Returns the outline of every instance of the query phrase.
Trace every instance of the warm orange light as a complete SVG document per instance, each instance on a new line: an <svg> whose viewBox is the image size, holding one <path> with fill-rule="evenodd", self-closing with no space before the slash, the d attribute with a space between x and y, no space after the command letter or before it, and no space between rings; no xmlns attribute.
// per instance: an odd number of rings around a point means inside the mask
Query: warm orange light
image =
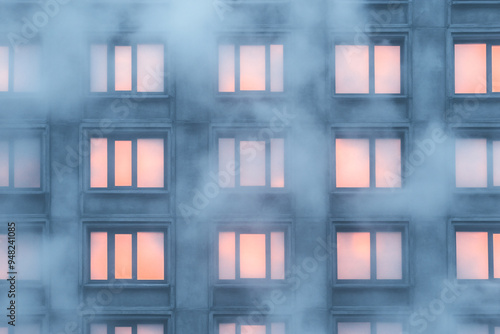
<svg viewBox="0 0 500 334"><path fill-rule="evenodd" d="M337 324L338 334L369 334L371 333L370 324L369 322L340 322Z"/></svg>
<svg viewBox="0 0 500 334"><path fill-rule="evenodd" d="M376 187L401 187L401 139L375 139L375 167Z"/></svg>
<svg viewBox="0 0 500 334"><path fill-rule="evenodd" d="M376 232L376 267L377 279L402 279L402 238L400 232Z"/></svg>
<svg viewBox="0 0 500 334"><path fill-rule="evenodd" d="M90 334L107 334L107 325L105 324L91 324L90 327Z"/></svg>
<svg viewBox="0 0 500 334"><path fill-rule="evenodd" d="M235 187L235 138L219 138L218 143L219 150L218 154L219 156L219 161L218 165L219 169L219 186L224 188L229 187Z"/></svg>
<svg viewBox="0 0 500 334"><path fill-rule="evenodd" d="M283 45L270 45L270 88L271 92L282 92L284 84L283 83L284 79L283 78Z"/></svg>
<svg viewBox="0 0 500 334"><path fill-rule="evenodd" d="M266 278L266 238L265 234L240 234L240 278Z"/></svg>
<svg viewBox="0 0 500 334"><path fill-rule="evenodd" d="M9 186L9 142L5 141L0 141L0 187L5 187Z"/></svg>
<svg viewBox="0 0 500 334"><path fill-rule="evenodd" d="M335 147L336 153L336 187L370 187L370 169L369 146L369 139L336 139L336 143Z"/></svg>
<svg viewBox="0 0 500 334"><path fill-rule="evenodd" d="M103 187L107 187L107 138L91 138L90 143L90 170L91 186L92 188Z"/></svg>
<svg viewBox="0 0 500 334"><path fill-rule="evenodd" d="M132 279L132 234L115 234L115 279Z"/></svg>
<svg viewBox="0 0 500 334"><path fill-rule="evenodd" d="M40 280L41 276L42 266L41 268L42 239L39 234L31 233L24 233L19 236L19 247L16 247L17 251L17 266L19 279L24 280Z"/></svg>
<svg viewBox="0 0 500 334"><path fill-rule="evenodd" d="M272 323L271 326L271 334L285 334L285 324L283 323Z"/></svg>
<svg viewBox="0 0 500 334"><path fill-rule="evenodd" d="M40 77L40 62L39 55L40 57L39 47L34 45L17 45L14 49L14 68L13 72L14 76L14 85L13 87L14 91L25 92L32 92L38 90Z"/></svg>
<svg viewBox="0 0 500 334"><path fill-rule="evenodd" d="M487 187L487 150L486 139L457 139L455 147L456 161L456 187Z"/></svg>
<svg viewBox="0 0 500 334"><path fill-rule="evenodd" d="M337 279L370 279L370 232L337 232Z"/></svg>
<svg viewBox="0 0 500 334"><path fill-rule="evenodd" d="M265 49L265 45L242 45L240 48L240 90L245 91L262 91L266 89L266 70Z"/></svg>
<svg viewBox="0 0 500 334"><path fill-rule="evenodd" d="M400 71L401 67L400 60L400 46L384 46L380 45L378 46L374 46L374 77L375 93L380 94L400 94L401 90L401 75Z"/></svg>
<svg viewBox="0 0 500 334"><path fill-rule="evenodd" d="M465 325L460 325L458 329L458 334L489 334L488 325L473 324Z"/></svg>
<svg viewBox="0 0 500 334"><path fill-rule="evenodd" d="M164 280L164 233L160 232L137 232L137 280Z"/></svg>
<svg viewBox="0 0 500 334"><path fill-rule="evenodd" d="M219 45L219 92L235 92L235 45Z"/></svg>
<svg viewBox="0 0 500 334"><path fill-rule="evenodd" d="M335 92L339 94L350 93L369 93L369 47L361 45L335 45Z"/></svg>
<svg viewBox="0 0 500 334"><path fill-rule="evenodd" d="M115 327L115 334L132 334L132 328L130 327Z"/></svg>
<svg viewBox="0 0 500 334"><path fill-rule="evenodd" d="M41 146L40 139L36 138L28 138L24 139L18 139L14 141L14 187L19 188L39 188L41 175L40 165L41 153Z"/></svg>
<svg viewBox="0 0 500 334"><path fill-rule="evenodd" d="M91 45L90 58L90 88L91 92L107 92L107 73L108 69L107 64L107 45L103 44L97 44Z"/></svg>
<svg viewBox="0 0 500 334"><path fill-rule="evenodd" d="M139 44L137 47L137 92L164 92L164 46L160 44Z"/></svg>
<svg viewBox="0 0 500 334"><path fill-rule="evenodd" d="M457 272L457 279L488 279L489 272L488 269L488 236L487 232L456 232L456 250Z"/></svg>
<svg viewBox="0 0 500 334"><path fill-rule="evenodd" d="M219 324L219 334L236 334L236 324L234 323L223 323Z"/></svg>
<svg viewBox="0 0 500 334"><path fill-rule="evenodd" d="M494 274L494 278L500 278L500 234L495 233L494 235L493 233L493 263L494 267L493 270Z"/></svg>
<svg viewBox="0 0 500 334"><path fill-rule="evenodd" d="M132 141L115 141L115 186L132 186Z"/></svg>
<svg viewBox="0 0 500 334"><path fill-rule="evenodd" d="M401 323L377 323L376 326L376 334L402 334L403 332L403 328Z"/></svg>
<svg viewBox="0 0 500 334"><path fill-rule="evenodd" d="M132 87L132 51L131 46L115 46L115 91L131 91Z"/></svg>
<svg viewBox="0 0 500 334"><path fill-rule="evenodd" d="M9 47L4 46L0 46L0 91L8 91L9 89Z"/></svg>
<svg viewBox="0 0 500 334"><path fill-rule="evenodd" d="M500 186L500 141L493 141L493 185L496 186Z"/></svg>
<svg viewBox="0 0 500 334"><path fill-rule="evenodd" d="M162 334L164 333L164 329L162 324L140 324L138 325L137 326L137 334Z"/></svg>
<svg viewBox="0 0 500 334"><path fill-rule="evenodd" d="M240 141L240 186L266 186L266 162L265 141Z"/></svg>
<svg viewBox="0 0 500 334"><path fill-rule="evenodd" d="M455 44L455 94L462 94L469 93L473 94L486 93L486 44Z"/></svg>
<svg viewBox="0 0 500 334"><path fill-rule="evenodd" d="M271 279L285 279L285 239L284 232L271 232L270 241L271 255L270 253L271 259Z"/></svg>
<svg viewBox="0 0 500 334"><path fill-rule="evenodd" d="M107 278L108 265L107 260L107 232L91 232L90 237L90 247L91 269L91 280L106 280Z"/></svg>
<svg viewBox="0 0 500 334"><path fill-rule="evenodd" d="M241 328L241 334L266 334L266 326L260 325L242 325Z"/></svg>
<svg viewBox="0 0 500 334"><path fill-rule="evenodd" d="M270 150L271 158L270 156L271 164L271 187L284 187L285 182L284 177L284 138L272 138L270 141Z"/></svg>
<svg viewBox="0 0 500 334"><path fill-rule="evenodd" d="M495 92L500 92L500 46L492 46L492 91Z"/></svg>
<svg viewBox="0 0 500 334"><path fill-rule="evenodd" d="M140 187L158 187L156 188L164 187L164 139L137 139L137 186Z"/></svg>
<svg viewBox="0 0 500 334"><path fill-rule="evenodd" d="M1 255L0 262L0 279L5 279L8 277L7 272L9 271L8 268L8 262L7 251L8 245L7 240L7 235L5 234L0 234L0 257Z"/></svg>
<svg viewBox="0 0 500 334"><path fill-rule="evenodd" d="M235 279L235 261L236 257L235 246L235 232L219 232L219 253L218 257L219 267L219 279Z"/></svg>

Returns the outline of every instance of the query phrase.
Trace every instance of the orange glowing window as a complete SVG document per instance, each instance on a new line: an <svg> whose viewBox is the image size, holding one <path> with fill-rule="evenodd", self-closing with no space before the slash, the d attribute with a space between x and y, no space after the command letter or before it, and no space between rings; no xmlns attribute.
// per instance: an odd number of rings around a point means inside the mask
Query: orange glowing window
<svg viewBox="0 0 500 334"><path fill-rule="evenodd" d="M337 334L373 334L371 333L379 334L403 334L403 327L402 323L392 322L378 322L374 323L366 322L339 322L337 325ZM372 328L374 329L372 332Z"/></svg>
<svg viewBox="0 0 500 334"><path fill-rule="evenodd" d="M108 271L108 251L107 232L91 232L90 237L90 276L92 280L106 280Z"/></svg>
<svg viewBox="0 0 500 334"><path fill-rule="evenodd" d="M21 188L29 189L41 187L41 139L34 137L23 138L8 140L4 140L0 139L0 187Z"/></svg>
<svg viewBox="0 0 500 334"><path fill-rule="evenodd" d="M220 44L218 51L218 73L219 77L218 84L218 92L259 91L282 92L284 89L284 53L282 44L245 45L225 44Z"/></svg>
<svg viewBox="0 0 500 334"><path fill-rule="evenodd" d="M218 237L218 276L220 280L249 279L285 279L285 232L276 231L276 232L257 234L253 233L219 232ZM269 243L270 249L267 248Z"/></svg>
<svg viewBox="0 0 500 334"><path fill-rule="evenodd" d="M370 232L337 232L337 277L339 280L352 279L371 279L370 258Z"/></svg>
<svg viewBox="0 0 500 334"><path fill-rule="evenodd" d="M115 160L114 158L115 166L115 186L132 186L132 141L120 141L116 140L115 143Z"/></svg>
<svg viewBox="0 0 500 334"><path fill-rule="evenodd" d="M114 66L115 74L115 91L132 91L132 50L131 46L115 46L115 68Z"/></svg>
<svg viewBox="0 0 500 334"><path fill-rule="evenodd" d="M456 237L457 279L488 279L489 275L488 264L489 264L488 249L488 232L456 232Z"/></svg>
<svg viewBox="0 0 500 334"><path fill-rule="evenodd" d="M230 188L238 186L249 187L260 187L283 188L285 185L285 142L283 138L274 138L264 141L239 140L236 138L218 138L218 171L219 185L224 188Z"/></svg>
<svg viewBox="0 0 500 334"><path fill-rule="evenodd" d="M246 325L236 326L236 323L219 323L218 330L218 334L286 334L285 329L285 323L281 322L271 322L271 323L259 325Z"/></svg>
<svg viewBox="0 0 500 334"><path fill-rule="evenodd" d="M158 232L137 232L137 276L138 280L164 280L164 233Z"/></svg>
<svg viewBox="0 0 500 334"><path fill-rule="evenodd" d="M17 278L20 280L41 280L41 262L42 258L41 254L43 250L42 245L42 231L30 231L22 229L24 230L18 230L15 240L16 260L16 272L18 272ZM4 256L0 261L0 279L6 279L8 270L8 258L7 256L8 246L13 244L8 242L9 240L7 234L0 234L0 256Z"/></svg>
<svg viewBox="0 0 500 334"><path fill-rule="evenodd" d="M456 179L456 187L488 187L487 172L487 139L457 139L455 147Z"/></svg>
<svg viewBox="0 0 500 334"><path fill-rule="evenodd" d="M376 94L401 94L401 83L400 46L386 46L379 45L374 47L374 88Z"/></svg>
<svg viewBox="0 0 500 334"><path fill-rule="evenodd" d="M90 176L91 174L90 183L92 188L98 188L107 187L108 183L107 179L108 161L107 138L91 138L90 145Z"/></svg>
<svg viewBox="0 0 500 334"><path fill-rule="evenodd" d="M94 323L90 325L90 334L109 334L107 333L116 334L132 334L133 330L138 334L164 334L164 324L139 324L131 326L116 326L105 324Z"/></svg>
<svg viewBox="0 0 500 334"><path fill-rule="evenodd" d="M492 147L493 161L493 186L500 186L500 141L493 141Z"/></svg>
<svg viewBox="0 0 500 334"><path fill-rule="evenodd" d="M487 92L487 85L486 80L487 68L486 55L487 51L486 44L455 44L455 94L481 94Z"/></svg>
<svg viewBox="0 0 500 334"><path fill-rule="evenodd" d="M115 279L132 279L132 234L115 234L115 241L114 239L115 246L114 250L115 258L114 256L115 268Z"/></svg>

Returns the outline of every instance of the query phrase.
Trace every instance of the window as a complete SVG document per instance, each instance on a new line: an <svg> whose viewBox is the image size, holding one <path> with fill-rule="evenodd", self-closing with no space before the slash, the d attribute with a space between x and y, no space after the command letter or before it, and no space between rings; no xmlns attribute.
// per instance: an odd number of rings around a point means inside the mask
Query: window
<svg viewBox="0 0 500 334"><path fill-rule="evenodd" d="M500 279L500 230L486 230L460 229L455 232L456 240L456 275L457 279L472 279L477 280Z"/></svg>
<svg viewBox="0 0 500 334"><path fill-rule="evenodd" d="M26 323L22 324L16 323L16 326L0 327L0 334L40 334L41 332L41 328L40 324L30 323Z"/></svg>
<svg viewBox="0 0 500 334"><path fill-rule="evenodd" d="M375 232L372 228L338 226L336 229L336 241L337 245L336 258L336 278L337 282L358 281L401 281L406 277L403 265L406 263L405 257L405 230L401 227L387 228L389 227L378 227Z"/></svg>
<svg viewBox="0 0 500 334"><path fill-rule="evenodd" d="M218 53L218 75L219 79L218 84L218 91L222 93L259 91L262 92L284 92L284 48L283 44L266 43L256 43L252 42L239 44L232 42L219 44Z"/></svg>
<svg viewBox="0 0 500 334"><path fill-rule="evenodd" d="M33 135L25 135L27 136L4 137L0 136L0 190L11 189L37 189L41 188L41 138Z"/></svg>
<svg viewBox="0 0 500 334"><path fill-rule="evenodd" d="M38 90L40 85L40 48L36 45L18 45L14 48L8 46L0 45L0 92L33 92Z"/></svg>
<svg viewBox="0 0 500 334"><path fill-rule="evenodd" d="M127 321L119 321L121 322L95 323L90 324L89 334L153 334L167 334L166 324L156 321L146 321L138 323Z"/></svg>
<svg viewBox="0 0 500 334"><path fill-rule="evenodd" d="M500 334L500 325L491 324L483 323L472 323L468 324L460 324L458 329L457 334Z"/></svg>
<svg viewBox="0 0 500 334"><path fill-rule="evenodd" d="M245 323L229 322L220 322L218 325L218 334L286 334L286 326L284 322L270 322L266 324L262 324L256 325L255 324L249 325Z"/></svg>
<svg viewBox="0 0 500 334"><path fill-rule="evenodd" d="M455 152L455 163L456 187L467 188L494 188L500 186L500 140L495 140L490 137L488 138L462 138L456 139Z"/></svg>
<svg viewBox="0 0 500 334"><path fill-rule="evenodd" d="M247 136L236 135L224 136L222 135L218 137L218 161L219 185L224 188L249 187L281 188L285 187L285 138L251 139Z"/></svg>
<svg viewBox="0 0 500 334"><path fill-rule="evenodd" d="M346 136L342 135L335 137L335 152L334 156L335 164L335 186L338 188L399 188L402 186L401 174L402 168L402 139L400 135L381 135L380 137L370 136Z"/></svg>
<svg viewBox="0 0 500 334"><path fill-rule="evenodd" d="M402 88L401 84L402 80L401 66L402 52L402 45L387 45L378 43L369 45L335 45L335 87L334 89L336 94L401 94Z"/></svg>
<svg viewBox="0 0 500 334"><path fill-rule="evenodd" d="M14 240L14 244L9 243L8 234L0 234L0 279L4 280L8 278L9 274L7 273L12 271L17 272L17 278L20 280L25 280L40 281L42 278L42 269L41 264L43 259L42 254L43 250L42 245L42 229L31 229L21 228L18 224L17 228L17 232ZM8 246L15 246L15 259L14 270L10 270L8 263L8 250L9 250Z"/></svg>
<svg viewBox="0 0 500 334"><path fill-rule="evenodd" d="M92 44L90 47L90 92L111 92L156 93L163 93L165 89L165 71L164 44L130 44Z"/></svg>
<svg viewBox="0 0 500 334"><path fill-rule="evenodd" d="M90 188L95 189L103 188L112 189L141 189L162 188L166 188L165 174L166 176L166 156L165 151L166 139L166 135L146 135L138 137L124 134L124 135L111 138L90 138Z"/></svg>
<svg viewBox="0 0 500 334"><path fill-rule="evenodd" d="M103 281L115 279L134 281L164 281L166 276L165 236L166 232L163 230L140 230L120 229L120 231L115 231L93 230L89 232L89 277L91 281Z"/></svg>
<svg viewBox="0 0 500 334"><path fill-rule="evenodd" d="M242 231L218 230L217 240L218 250L217 249L218 277L219 281L249 279L284 280L285 276L286 246L286 234L284 230L273 230L265 232Z"/></svg>
<svg viewBox="0 0 500 334"><path fill-rule="evenodd" d="M337 334L403 334L403 324L399 322L342 322L337 322Z"/></svg>

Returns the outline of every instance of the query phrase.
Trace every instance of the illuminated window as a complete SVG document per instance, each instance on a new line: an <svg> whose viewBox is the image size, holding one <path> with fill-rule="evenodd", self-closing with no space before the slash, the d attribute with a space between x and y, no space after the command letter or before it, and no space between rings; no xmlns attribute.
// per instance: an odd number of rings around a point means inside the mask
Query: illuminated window
<svg viewBox="0 0 500 334"><path fill-rule="evenodd" d="M26 137L6 138L0 137L0 190L5 189L39 189L41 186L41 137L27 136Z"/></svg>
<svg viewBox="0 0 500 334"><path fill-rule="evenodd" d="M0 334L41 334L41 325L38 323L26 323L26 322L21 324L16 322L16 326L0 327Z"/></svg>
<svg viewBox="0 0 500 334"><path fill-rule="evenodd" d="M475 188L492 188L500 186L500 140L493 140L489 138L462 138L456 139L455 148L455 165L456 187Z"/></svg>
<svg viewBox="0 0 500 334"><path fill-rule="evenodd" d="M17 232L14 240L9 238L8 234L0 234L0 279L4 280L9 276L8 272L12 271L17 272L17 278L21 280L29 280L38 281L42 279L42 254L43 250L42 245L42 229L32 229L22 228L18 225L16 226ZM15 270L11 270L9 265L8 250L13 250L15 245L15 253L14 266Z"/></svg>
<svg viewBox="0 0 500 334"><path fill-rule="evenodd" d="M167 334L167 327L165 322L153 321L142 321L138 322L124 321L117 321L113 322L109 321L108 322L94 323L90 324L89 329L89 334Z"/></svg>
<svg viewBox="0 0 500 334"><path fill-rule="evenodd" d="M500 231L456 230L456 274L458 279L476 279L480 280L495 279L500 279Z"/></svg>
<svg viewBox="0 0 500 334"><path fill-rule="evenodd" d="M344 322L342 321L337 323L337 334L404 334L402 322L387 322L383 321L377 322Z"/></svg>
<svg viewBox="0 0 500 334"><path fill-rule="evenodd" d="M335 139L335 152L334 156L335 164L335 184L337 188L367 188L371 187L382 188L400 188L402 184L401 178L402 162L401 158L402 150L402 139L397 137L384 137L380 138L370 137L346 137L342 136Z"/></svg>
<svg viewBox="0 0 500 334"><path fill-rule="evenodd" d="M164 281L166 276L166 248L165 231L159 230L130 230L124 229L119 232L95 230L89 232L89 277L91 281L119 279L134 281Z"/></svg>
<svg viewBox="0 0 500 334"><path fill-rule="evenodd" d="M233 136L226 137L222 136L218 137L218 167L219 185L223 188L246 187L260 187L281 188L285 187L285 138L257 139L249 139L244 136Z"/></svg>
<svg viewBox="0 0 500 334"><path fill-rule="evenodd" d="M283 322L270 322L259 324L253 324L251 325L243 323L231 322L222 322L222 321L218 323L217 334L286 334L286 324Z"/></svg>
<svg viewBox="0 0 500 334"><path fill-rule="evenodd" d="M92 44L90 47L90 92L112 92L163 93L165 90L165 67L164 44L132 44L124 45Z"/></svg>
<svg viewBox="0 0 500 334"><path fill-rule="evenodd" d="M125 135L121 137L105 138L90 138L90 164L89 168L90 172L90 188L95 189L103 188L112 189L141 189L162 188L166 188L165 174L166 176L166 137L154 137L142 136L139 138Z"/></svg>
<svg viewBox="0 0 500 334"><path fill-rule="evenodd" d="M335 94L401 94L402 89L401 84L402 79L401 68L402 47L399 45L335 45Z"/></svg>
<svg viewBox="0 0 500 334"><path fill-rule="evenodd" d="M218 248L217 252L218 266L218 280L256 279L281 280L285 279L286 233L282 230L275 230L260 233L256 232L228 231L218 231Z"/></svg>
<svg viewBox="0 0 500 334"><path fill-rule="evenodd" d="M266 92L284 92L284 74L283 70L284 66L283 52L284 52L283 44L240 44L229 43L225 44L219 44L218 53L218 92L225 92L257 91Z"/></svg>
<svg viewBox="0 0 500 334"><path fill-rule="evenodd" d="M337 252L336 261L336 276L337 280L375 280L379 281L386 280L402 280L404 276L404 235L402 229L382 229L375 231L360 228L355 230L351 228L342 227L338 227L336 233Z"/></svg>
<svg viewBox="0 0 500 334"><path fill-rule="evenodd" d="M40 47L35 45L18 45L14 48L8 46L0 45L0 92L34 92L39 90L40 86Z"/></svg>

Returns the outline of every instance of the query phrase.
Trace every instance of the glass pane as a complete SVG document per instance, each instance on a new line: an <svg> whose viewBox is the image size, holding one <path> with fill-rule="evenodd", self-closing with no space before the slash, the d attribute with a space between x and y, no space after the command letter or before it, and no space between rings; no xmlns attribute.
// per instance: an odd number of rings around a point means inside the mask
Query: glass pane
<svg viewBox="0 0 500 334"><path fill-rule="evenodd" d="M374 46L374 61L375 93L386 94L400 94L401 90L401 76L400 69L401 71L400 54L400 46Z"/></svg>
<svg viewBox="0 0 500 334"><path fill-rule="evenodd" d="M14 50L14 91L31 92L38 90L40 77L40 70L39 47L32 45L18 45Z"/></svg>
<svg viewBox="0 0 500 334"><path fill-rule="evenodd" d="M488 325L470 324L468 325L459 325L458 332L458 334L487 334L489 333L488 329Z"/></svg>
<svg viewBox="0 0 500 334"><path fill-rule="evenodd" d="M107 92L107 70L107 45L103 44L97 44L95 45L91 45L90 62L90 88L91 92Z"/></svg>
<svg viewBox="0 0 500 334"><path fill-rule="evenodd" d="M115 46L115 91L131 91L132 87L132 51L131 46Z"/></svg>
<svg viewBox="0 0 500 334"><path fill-rule="evenodd" d="M164 329L162 324L138 324L137 327L137 334L162 334L164 333Z"/></svg>
<svg viewBox="0 0 500 334"><path fill-rule="evenodd" d="M369 334L371 333L370 324L369 322L340 322L337 324L338 330L338 334Z"/></svg>
<svg viewBox="0 0 500 334"><path fill-rule="evenodd" d="M245 91L262 91L266 89L266 74L265 51L265 46L261 45L242 45L240 48L240 90Z"/></svg>
<svg viewBox="0 0 500 334"><path fill-rule="evenodd" d="M91 324L90 327L90 334L107 334L107 325L105 324Z"/></svg>
<svg viewBox="0 0 500 334"><path fill-rule="evenodd" d="M402 239L401 232L376 232L376 267L377 279L402 279Z"/></svg>
<svg viewBox="0 0 500 334"><path fill-rule="evenodd" d="M219 92L235 92L235 45L219 45Z"/></svg>
<svg viewBox="0 0 500 334"><path fill-rule="evenodd" d="M115 334L132 334L132 328L130 327L115 327Z"/></svg>
<svg viewBox="0 0 500 334"><path fill-rule="evenodd" d="M108 268L107 259L107 232L91 232L90 245L91 269L91 280L107 280L107 266Z"/></svg>
<svg viewBox="0 0 500 334"><path fill-rule="evenodd" d="M107 187L107 138L91 138L90 157L90 170L91 186L92 188L99 187Z"/></svg>
<svg viewBox="0 0 500 334"><path fill-rule="evenodd" d="M260 325L242 325L241 328L241 334L266 334L266 326Z"/></svg>
<svg viewBox="0 0 500 334"><path fill-rule="evenodd" d="M337 279L370 279L370 232L337 232Z"/></svg>
<svg viewBox="0 0 500 334"><path fill-rule="evenodd" d="M0 334L8 334L8 328L6 327L0 327ZM93 334L92 332L91 334Z"/></svg>
<svg viewBox="0 0 500 334"><path fill-rule="evenodd" d="M283 323L272 323L271 326L271 334L285 334L285 324Z"/></svg>
<svg viewBox="0 0 500 334"><path fill-rule="evenodd" d="M19 279L24 280L41 280L42 237L38 234L20 231L18 238L19 247L16 247L17 253L17 270Z"/></svg>
<svg viewBox="0 0 500 334"><path fill-rule="evenodd" d="M40 334L41 330L40 329L40 325L38 324L23 324L25 325L20 325L16 326L15 334Z"/></svg>
<svg viewBox="0 0 500 334"><path fill-rule="evenodd" d="M132 279L132 234L115 234L115 279Z"/></svg>
<svg viewBox="0 0 500 334"><path fill-rule="evenodd" d="M402 325L401 323L377 323L376 326L376 334L403 334L403 330Z"/></svg>
<svg viewBox="0 0 500 334"><path fill-rule="evenodd" d="M5 187L9 186L9 142L7 141L0 141L0 187Z"/></svg>
<svg viewBox="0 0 500 334"><path fill-rule="evenodd" d="M369 47L360 45L335 45L335 92L339 94L346 93L369 93Z"/></svg>
<svg viewBox="0 0 500 334"><path fill-rule="evenodd" d="M41 149L40 139L36 138L29 138L27 139L19 139L14 141L14 187L19 188L39 188L41 175L40 167Z"/></svg>
<svg viewBox="0 0 500 334"><path fill-rule="evenodd" d="M150 44L140 45L137 45L137 92L164 92L164 46L160 44Z"/></svg>
<svg viewBox="0 0 500 334"><path fill-rule="evenodd" d="M235 186L235 138L219 138L218 145L219 143L219 177L219 186L223 188Z"/></svg>
<svg viewBox="0 0 500 334"><path fill-rule="evenodd" d="M219 334L236 334L236 324L234 323L223 323L219 324Z"/></svg>
<svg viewBox="0 0 500 334"><path fill-rule="evenodd" d="M456 186L459 187L487 187L487 150L486 139L456 139Z"/></svg>
<svg viewBox="0 0 500 334"><path fill-rule="evenodd" d="M240 186L266 186L266 176L265 141L240 141Z"/></svg>
<svg viewBox="0 0 500 334"><path fill-rule="evenodd" d="M137 232L137 280L164 280L164 233L160 232Z"/></svg>
<svg viewBox="0 0 500 334"><path fill-rule="evenodd" d="M455 93L459 94L468 93L476 94L481 93L486 93L486 44L455 44Z"/></svg>
<svg viewBox="0 0 500 334"><path fill-rule="evenodd" d="M496 186L500 186L500 141L493 141L493 185Z"/></svg>
<svg viewBox="0 0 500 334"><path fill-rule="evenodd" d="M500 327L495 327L495 329L494 334L500 334Z"/></svg>
<svg viewBox="0 0 500 334"><path fill-rule="evenodd" d="M270 45L270 87L272 92L282 92L284 84L283 83L283 45Z"/></svg>
<svg viewBox="0 0 500 334"><path fill-rule="evenodd" d="M370 187L370 168L369 145L369 139L336 139L336 187Z"/></svg>
<svg viewBox="0 0 500 334"><path fill-rule="evenodd" d="M488 236L487 232L456 232L456 245L457 267L457 279L488 279Z"/></svg>
<svg viewBox="0 0 500 334"><path fill-rule="evenodd" d="M219 265L219 279L235 279L235 261L236 257L235 248L235 232L219 232L219 255L218 259Z"/></svg>
<svg viewBox="0 0 500 334"><path fill-rule="evenodd" d="M132 141L115 141L115 186L132 186Z"/></svg>
<svg viewBox="0 0 500 334"><path fill-rule="evenodd" d="M495 92L500 92L500 46L492 46L492 91Z"/></svg>
<svg viewBox="0 0 500 334"><path fill-rule="evenodd" d="M8 260L7 256L8 246L8 239L6 234L0 234L0 279L3 279L2 280L7 278L8 266Z"/></svg>
<svg viewBox="0 0 500 334"><path fill-rule="evenodd" d="M164 139L137 139L137 187L157 187L159 188L164 187Z"/></svg>
<svg viewBox="0 0 500 334"><path fill-rule="evenodd" d="M285 279L285 239L284 232L271 232L271 246L270 244L271 250L271 279Z"/></svg>
<svg viewBox="0 0 500 334"><path fill-rule="evenodd" d="M494 271L494 278L500 278L500 234L493 234L493 251Z"/></svg>
<svg viewBox="0 0 500 334"><path fill-rule="evenodd" d="M240 234L240 278L266 278L266 238L265 234Z"/></svg>
<svg viewBox="0 0 500 334"><path fill-rule="evenodd" d="M375 167L376 187L401 187L401 139L375 139Z"/></svg>
<svg viewBox="0 0 500 334"><path fill-rule="evenodd" d="M0 46L0 91L8 91L9 87L9 47L4 46Z"/></svg>
<svg viewBox="0 0 500 334"><path fill-rule="evenodd" d="M271 158L271 187L284 187L284 138L272 138L270 142Z"/></svg>

